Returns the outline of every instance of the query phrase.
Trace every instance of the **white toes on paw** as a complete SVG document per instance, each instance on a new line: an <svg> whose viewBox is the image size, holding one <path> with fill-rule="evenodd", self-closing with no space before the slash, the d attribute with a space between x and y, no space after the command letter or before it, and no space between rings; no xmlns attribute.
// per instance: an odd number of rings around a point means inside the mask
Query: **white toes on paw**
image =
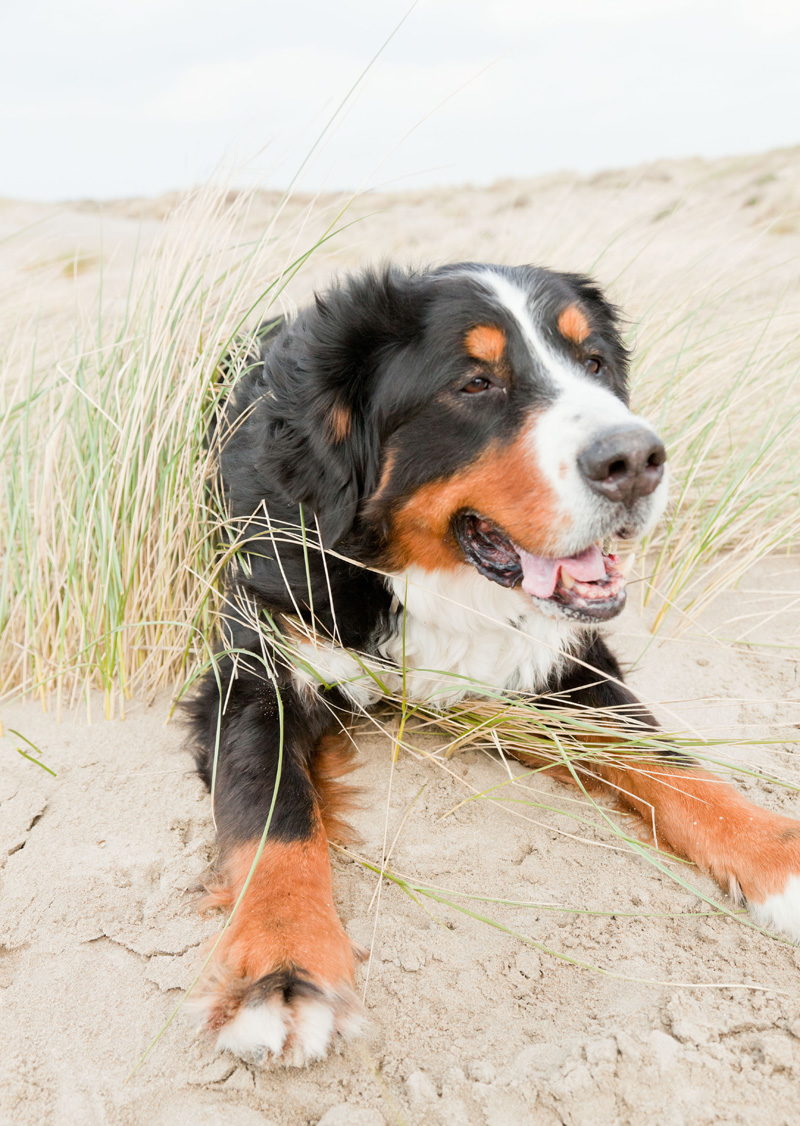
<svg viewBox="0 0 800 1126"><path fill-rule="evenodd" d="M771 895L761 902L755 902L751 899L748 904L751 915L758 924L764 928L781 932L796 942L800 942L800 875L792 875L788 879L782 892Z"/></svg>
<svg viewBox="0 0 800 1126"><path fill-rule="evenodd" d="M290 1045L287 1050L286 1064L298 1067L325 1057L335 1032L335 1014L333 1008L322 1000L300 1000L295 1004L295 1017Z"/></svg>
<svg viewBox="0 0 800 1126"><path fill-rule="evenodd" d="M283 1004L274 1000L240 1007L234 1018L221 1029L216 1042L217 1050L230 1052L249 1062L259 1063L271 1057L277 1057L281 1054L289 1032L287 1017L288 1011Z"/></svg>
<svg viewBox="0 0 800 1126"><path fill-rule="evenodd" d="M311 998L296 998L287 1004L282 997L241 1006L233 1019L222 1028L217 1037L216 1046L218 1050L231 1052L247 1062L262 1065L277 1062L285 1066L301 1067L324 1058L337 1038L351 1039L363 1032L364 1018L353 999L320 996Z"/></svg>

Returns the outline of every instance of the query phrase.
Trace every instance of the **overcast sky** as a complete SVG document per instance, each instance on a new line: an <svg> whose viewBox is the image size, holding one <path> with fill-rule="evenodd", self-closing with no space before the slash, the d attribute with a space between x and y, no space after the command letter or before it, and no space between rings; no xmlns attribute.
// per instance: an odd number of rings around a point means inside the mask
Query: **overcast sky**
<svg viewBox="0 0 800 1126"><path fill-rule="evenodd" d="M800 118L800 2L794 0L419 0L316 0L2 0L0 30L0 195L42 199L150 194L207 180L221 167L232 182L284 188L297 172L321 130L385 40L395 32L299 175L298 185L306 189L397 187L496 180L569 168L587 171L665 156L734 154L797 143Z"/></svg>

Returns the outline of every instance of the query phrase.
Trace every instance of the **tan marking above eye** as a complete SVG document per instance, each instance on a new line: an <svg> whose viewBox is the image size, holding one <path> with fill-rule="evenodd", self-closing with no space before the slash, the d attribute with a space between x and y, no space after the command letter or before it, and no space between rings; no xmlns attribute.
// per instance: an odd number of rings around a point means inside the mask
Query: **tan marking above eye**
<svg viewBox="0 0 800 1126"><path fill-rule="evenodd" d="M575 343L580 344L590 335L591 330L586 316L579 306L573 304L562 310L558 317L557 324L558 329L562 336Z"/></svg>
<svg viewBox="0 0 800 1126"><path fill-rule="evenodd" d="M503 329L498 326L489 324L480 324L469 330L464 339L466 351L473 358L484 363L498 363L503 357L507 342L506 335Z"/></svg>

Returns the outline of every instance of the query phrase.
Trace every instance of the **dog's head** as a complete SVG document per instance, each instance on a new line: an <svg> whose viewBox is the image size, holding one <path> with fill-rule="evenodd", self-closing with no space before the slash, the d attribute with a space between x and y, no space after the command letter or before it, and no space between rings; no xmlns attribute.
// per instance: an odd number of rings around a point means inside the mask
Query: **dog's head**
<svg viewBox="0 0 800 1126"><path fill-rule="evenodd" d="M624 604L624 580L613 557L602 552L604 539L638 537L655 523L665 502L664 448L651 426L628 410L627 355L618 333L615 311L589 279L525 266L512 268L467 263L417 275L395 271L364 275L338 286L286 328L266 354L265 365L274 421L266 455L271 475L289 500L315 510L326 542L392 572L413 567L446 571L473 566L489 581L521 589L546 614L590 622L613 617Z"/></svg>

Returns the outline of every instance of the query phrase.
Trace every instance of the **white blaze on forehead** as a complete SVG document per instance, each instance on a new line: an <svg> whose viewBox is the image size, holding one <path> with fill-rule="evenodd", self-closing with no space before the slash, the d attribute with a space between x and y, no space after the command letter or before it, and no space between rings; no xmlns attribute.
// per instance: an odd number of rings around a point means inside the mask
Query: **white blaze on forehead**
<svg viewBox="0 0 800 1126"><path fill-rule="evenodd" d="M528 302L528 295L506 277L491 270L482 270L477 275L478 280L488 289L508 313L513 316L529 347L534 354L538 353L540 343L539 334L534 324Z"/></svg>
<svg viewBox="0 0 800 1126"><path fill-rule="evenodd" d="M608 389L585 376L578 365L554 349L535 320L529 302L529 295L503 275L483 270L478 276L480 280L514 319L527 345L532 358L536 359L545 370L549 382L559 399L566 398L571 400L573 410L594 420L596 424L592 429L598 429L606 421L610 424L632 420L634 416L623 402Z"/></svg>
<svg viewBox="0 0 800 1126"><path fill-rule="evenodd" d="M541 471L551 484L565 511L576 524L590 520L597 507L597 498L589 492L578 467L577 458L593 437L608 429L632 423L650 425L630 410L612 391L586 376L577 364L557 351L547 339L530 306L529 294L503 275L490 270L482 270L476 276L516 323L532 357L544 372L555 397L537 416L536 423L530 429L530 443Z"/></svg>

